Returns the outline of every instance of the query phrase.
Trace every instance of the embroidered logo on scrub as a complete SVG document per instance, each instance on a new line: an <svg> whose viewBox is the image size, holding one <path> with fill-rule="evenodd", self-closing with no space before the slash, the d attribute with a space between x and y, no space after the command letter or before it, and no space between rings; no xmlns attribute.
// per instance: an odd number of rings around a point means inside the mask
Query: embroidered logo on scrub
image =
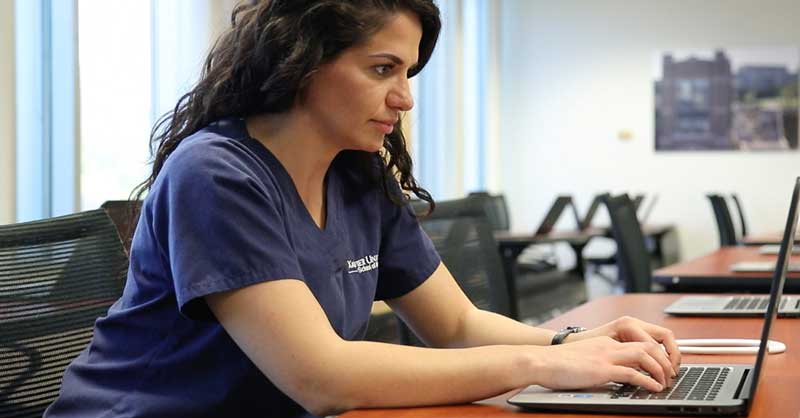
<svg viewBox="0 0 800 418"><path fill-rule="evenodd" d="M357 260L347 260L348 270L348 274L359 273L367 272L372 270L378 268L378 254L373 255L369 255L361 258Z"/></svg>

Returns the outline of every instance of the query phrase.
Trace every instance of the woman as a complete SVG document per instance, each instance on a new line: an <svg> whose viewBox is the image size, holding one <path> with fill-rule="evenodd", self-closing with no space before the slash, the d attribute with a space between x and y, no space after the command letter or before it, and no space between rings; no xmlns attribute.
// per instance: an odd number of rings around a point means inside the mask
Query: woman
<svg viewBox="0 0 800 418"><path fill-rule="evenodd" d="M97 324L92 343L66 371L60 397L45 414L50 417L129 416L292 416L323 415L354 408L426 405L473 401L534 383L558 389L584 387L613 381L633 383L657 391L669 382L680 360L671 331L627 317L587 332L561 333L530 327L474 307L461 291L418 226L401 189L433 204L429 194L415 183L400 126L400 116L414 105L407 80L424 66L431 54L440 28L438 9L430 0L273 0L236 8L231 29L213 47L198 85L180 100L173 113L154 129L153 142L158 146L151 175L140 191L149 189L132 245L130 268L124 295ZM383 298L434 349L358 341L364 336L372 301Z"/></svg>

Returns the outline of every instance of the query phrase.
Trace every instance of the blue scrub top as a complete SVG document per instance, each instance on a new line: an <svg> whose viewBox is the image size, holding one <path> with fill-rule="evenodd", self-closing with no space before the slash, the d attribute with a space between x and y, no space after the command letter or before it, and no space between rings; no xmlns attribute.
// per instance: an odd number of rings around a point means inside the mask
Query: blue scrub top
<svg viewBox="0 0 800 418"><path fill-rule="evenodd" d="M276 279L298 279L306 283L321 305L337 334L348 341L364 338L373 301L398 297L414 289L432 274L440 260L429 238L423 233L409 206L399 207L391 203L380 186L365 180L366 176L346 164L342 154L334 160L326 176L327 212L325 229L317 227L300 198L288 173L266 148L248 135L242 118L219 121L183 140L166 162L144 202L132 245L130 266L123 295L96 324L92 342L66 370L58 400L45 412L45 417L298 417L311 415L277 388L245 355L210 313L203 296Z"/></svg>

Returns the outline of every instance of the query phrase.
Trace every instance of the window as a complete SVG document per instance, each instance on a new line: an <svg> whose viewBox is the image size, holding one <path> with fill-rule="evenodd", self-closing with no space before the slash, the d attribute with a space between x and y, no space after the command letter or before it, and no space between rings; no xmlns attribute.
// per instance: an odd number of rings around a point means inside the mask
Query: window
<svg viewBox="0 0 800 418"><path fill-rule="evenodd" d="M442 13L443 26L435 52L425 69L421 72L415 83L417 103L412 117L413 129L413 148L416 171L415 175L436 199L446 199L458 197L470 191L485 190L490 186L488 178L490 174L492 141L496 140L488 102L492 96L490 43L495 2L487 0L456 0L438 3Z"/></svg>
<svg viewBox="0 0 800 418"><path fill-rule="evenodd" d="M77 76L75 30L76 17L74 0L46 0L36 1L16 0L15 5L16 120L16 183L17 221L24 221L70 213L76 208L77 182L75 173L77 136L75 80Z"/></svg>
<svg viewBox="0 0 800 418"><path fill-rule="evenodd" d="M235 0L15 0L14 7L16 95L16 212L18 221L32 220L97 208L106 200L126 199L134 187L146 178L149 172L149 134L155 120L173 107L180 96L187 91L196 79L214 31L226 22Z"/></svg>
<svg viewBox="0 0 800 418"><path fill-rule="evenodd" d="M693 79L676 79L676 96L678 100L678 112L688 112L707 111L709 107L709 102L710 86L709 79L701 78Z"/></svg>
<svg viewBox="0 0 800 418"><path fill-rule="evenodd" d="M81 102L81 209L97 208L106 200L129 198L131 190L149 175L149 136L154 123L165 113L172 110L180 96L189 90L197 78L211 40L211 11L214 6L223 9L223 15L231 5L219 1L179 0L153 0L149 2L140 0L79 0L80 26ZM125 17L125 19L108 19L112 15Z"/></svg>
<svg viewBox="0 0 800 418"><path fill-rule="evenodd" d="M81 133L80 156L80 207L84 210L98 208L105 200L126 199L134 186L147 176L148 141L152 118L151 85L152 56L151 51L151 3L139 0L117 0L111 1L79 0L80 90L80 119ZM124 20L108 16L125 16Z"/></svg>

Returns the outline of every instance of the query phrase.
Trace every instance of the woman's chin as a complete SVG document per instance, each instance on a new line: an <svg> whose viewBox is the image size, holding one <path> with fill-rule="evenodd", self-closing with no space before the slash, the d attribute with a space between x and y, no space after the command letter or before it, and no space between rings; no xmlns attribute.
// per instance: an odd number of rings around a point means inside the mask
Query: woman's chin
<svg viewBox="0 0 800 418"><path fill-rule="evenodd" d="M365 144L359 149L362 151L373 153L378 152L382 149L383 149L384 142L382 139L379 141L374 141L367 144Z"/></svg>

